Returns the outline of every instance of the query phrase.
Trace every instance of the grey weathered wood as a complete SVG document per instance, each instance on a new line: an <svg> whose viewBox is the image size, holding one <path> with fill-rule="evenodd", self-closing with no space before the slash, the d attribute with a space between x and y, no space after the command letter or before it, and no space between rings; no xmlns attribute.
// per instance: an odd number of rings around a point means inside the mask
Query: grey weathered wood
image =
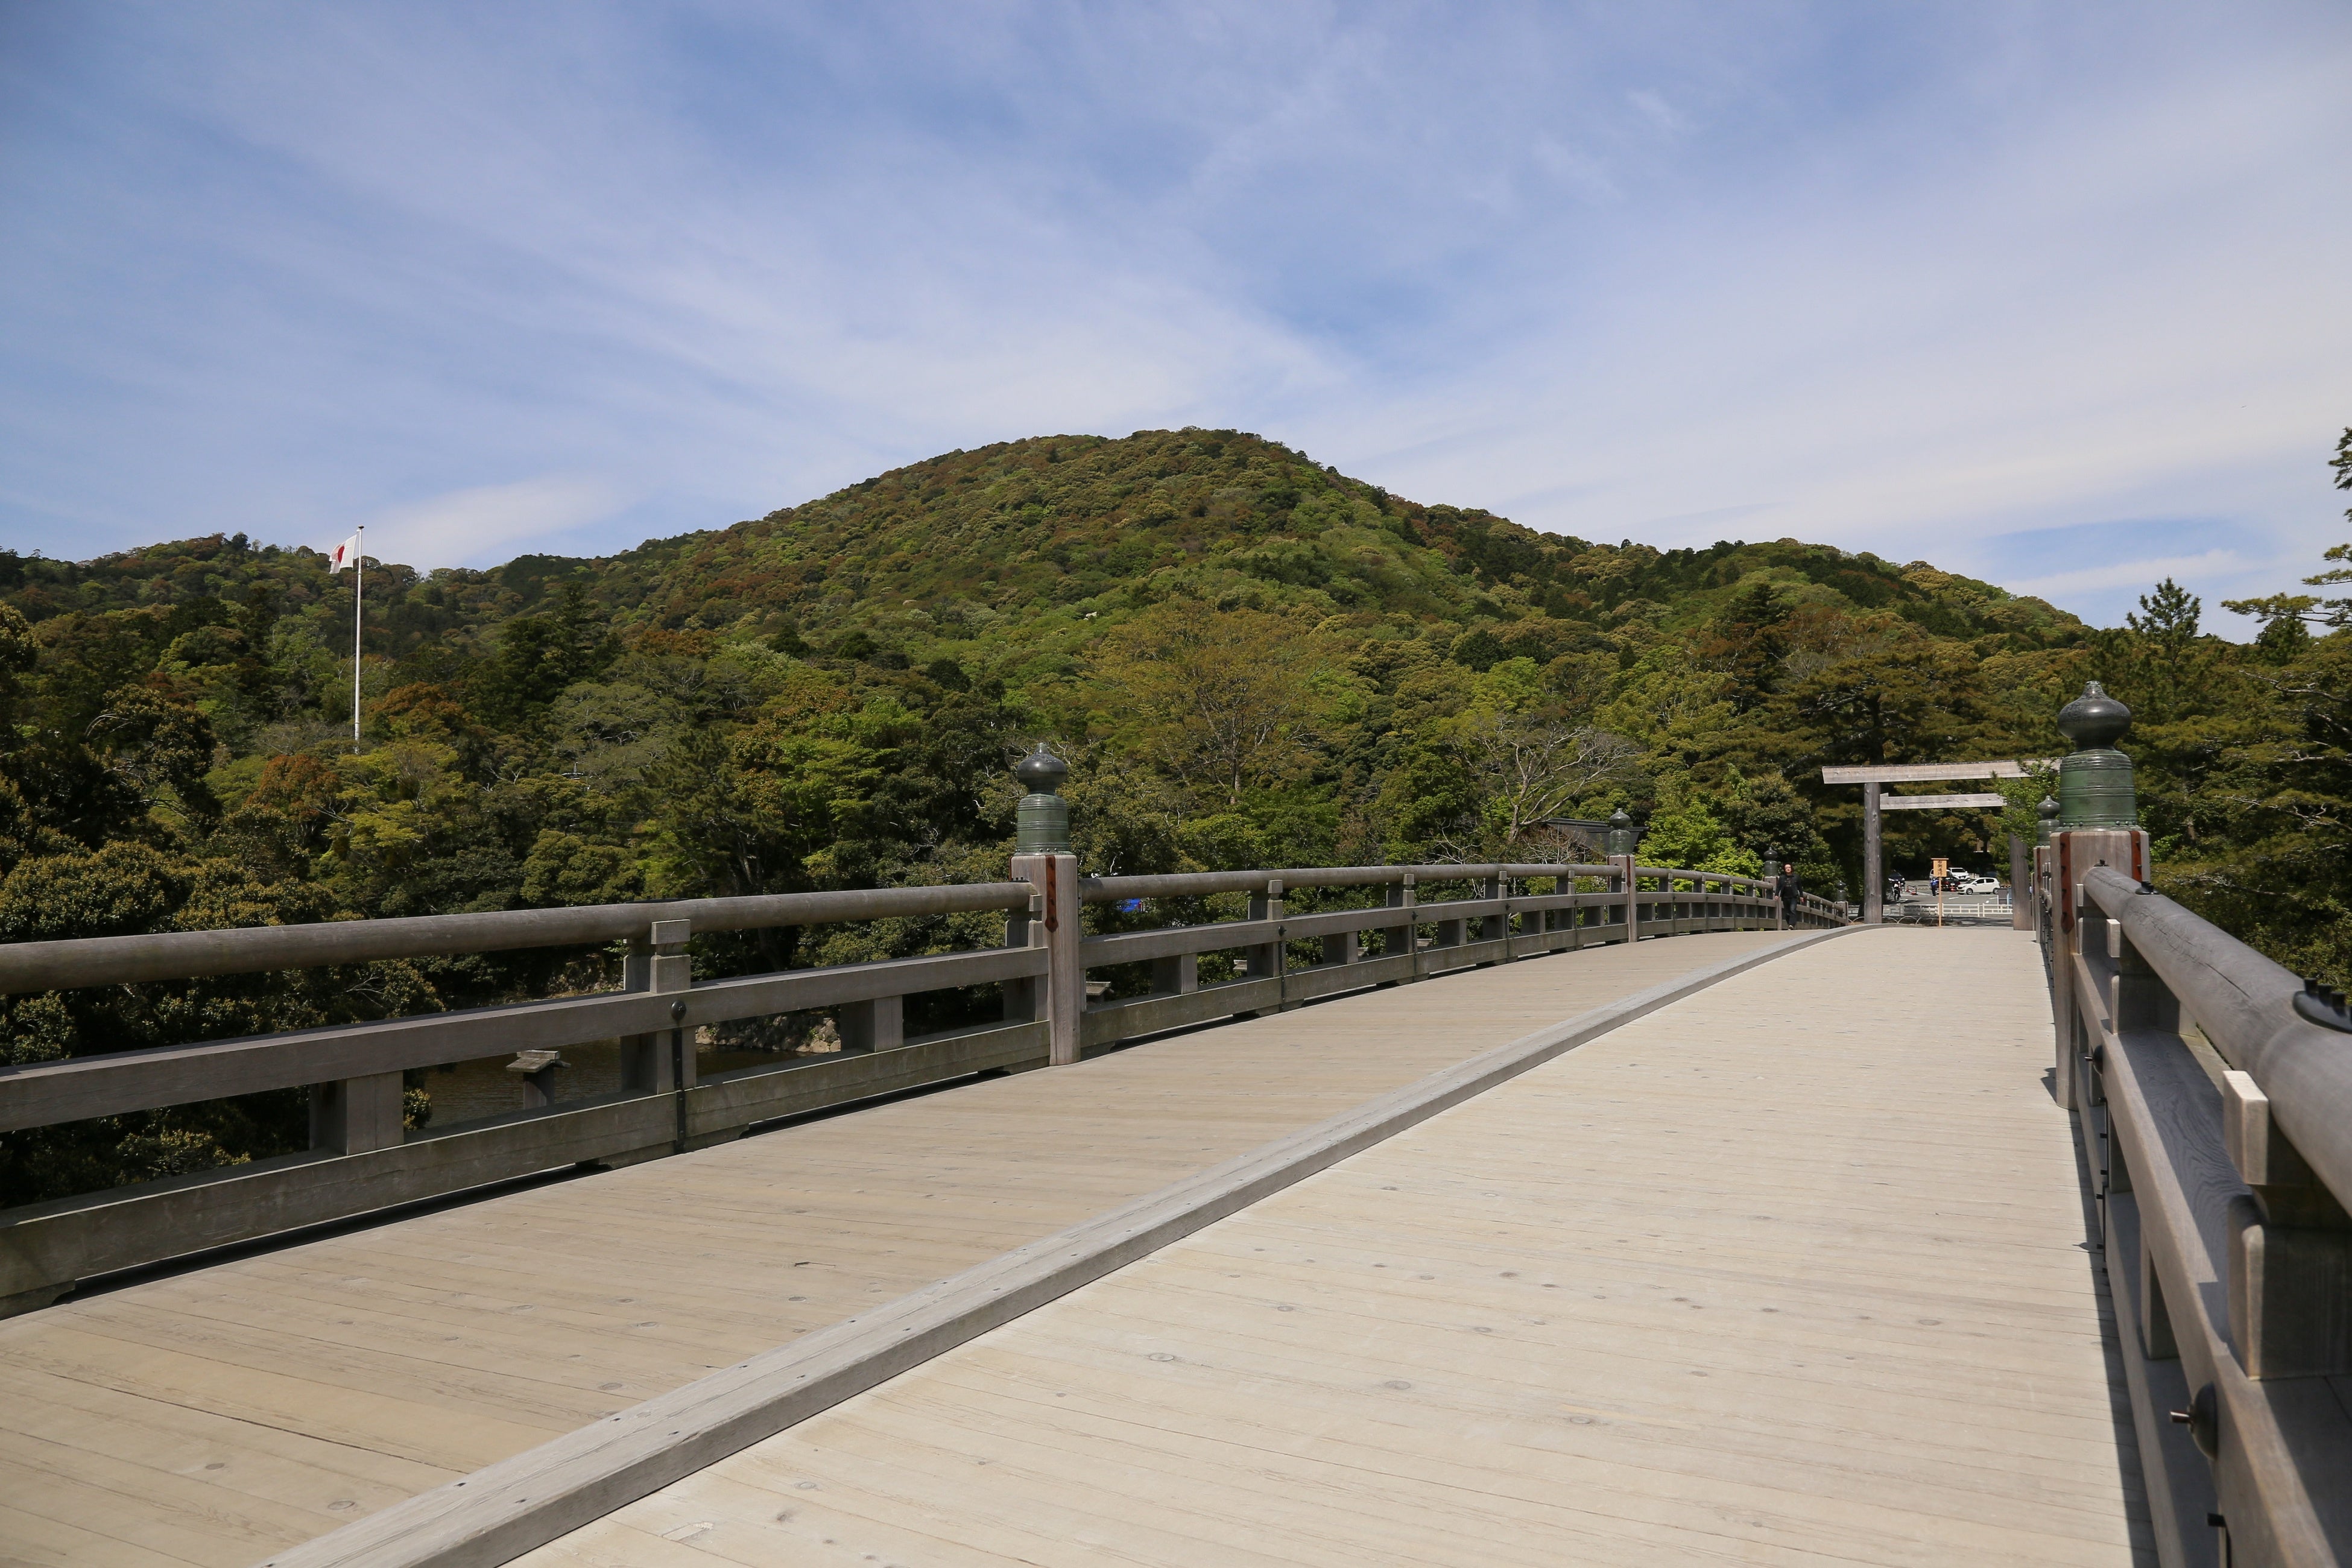
<svg viewBox="0 0 2352 1568"><path fill-rule="evenodd" d="M1050 1064L1066 1066L1080 1059L1085 994L1084 965L1080 956L1082 942L1082 902L1077 858L1066 853L1015 856L1011 863L1013 874L1024 879L1031 889L1047 960L1042 983L1045 1018L1051 1029Z"/></svg>
<svg viewBox="0 0 2352 1568"><path fill-rule="evenodd" d="M340 1153L359 1153L400 1143L404 1135L404 1086L402 1073L393 1071L317 1084L311 1088L310 1143L314 1150Z"/></svg>
<svg viewBox="0 0 2352 1568"><path fill-rule="evenodd" d="M1084 1045L1093 1047L1238 1015L1273 1011L1281 1005L1280 982L1253 978L1202 987L1188 993L1146 997L1090 1009L1084 1017Z"/></svg>
<svg viewBox="0 0 2352 1568"><path fill-rule="evenodd" d="M267 1560L264 1568L489 1568L683 1477L1105 1275L1610 1030L1779 955L1838 933L1819 933L1712 966L1529 1036L1104 1215L824 1331L820 1331Z"/></svg>
<svg viewBox="0 0 2352 1568"><path fill-rule="evenodd" d="M1412 978L1412 963L1410 955L1401 954L1394 957L1359 958L1355 963L1290 971L1283 977L1287 1000L1293 1003L1306 1002L1358 990L1385 983Z"/></svg>
<svg viewBox="0 0 2352 1568"><path fill-rule="evenodd" d="M833 1058L816 1058L789 1068L741 1069L704 1080L686 1098L689 1136L699 1144L765 1122L988 1071L1043 1065L1048 1054L1048 1026L1041 1021L982 1028L921 1039L897 1047Z"/></svg>
<svg viewBox="0 0 2352 1568"><path fill-rule="evenodd" d="M2033 929L2032 903L2031 895L2032 881L2030 867L2030 853L2025 838L2018 834L2008 835L2010 854L2010 883L2012 911L2012 929L2023 931Z"/></svg>
<svg viewBox="0 0 2352 1568"><path fill-rule="evenodd" d="M444 954L599 943L640 937L652 921L683 919L702 931L838 922L1024 906L1029 889L1016 882L761 896L329 922L21 943L0 946L0 994Z"/></svg>
<svg viewBox="0 0 2352 1568"><path fill-rule="evenodd" d="M640 1097L518 1117L362 1153L294 1155L11 1210L0 1218L0 1299L68 1285L76 1279L589 1161L599 1161L669 1140L671 1128L670 1097Z"/></svg>
<svg viewBox="0 0 2352 1568"><path fill-rule="evenodd" d="M1186 952L1152 959L1152 984L1155 995L1190 994L1198 988L1198 954Z"/></svg>
<svg viewBox="0 0 2352 1568"><path fill-rule="evenodd" d="M2115 868L2094 868L2081 874L2084 892L2122 925L2126 937L2230 1064L2249 1073L2271 1100L2277 1122L2338 1202L2352 1205L2352 1049L2350 1037L2304 1020L2293 1012L2292 997L2304 987L2294 973L2159 894L2140 892L2138 884Z"/></svg>
<svg viewBox="0 0 2352 1568"><path fill-rule="evenodd" d="M1085 937L1080 945L1081 961L1089 968L1161 958L1174 953L1219 952L1272 945L1278 927L1293 941L1391 928L1397 918L1389 907L1336 910L1305 914L1287 913L1279 921L1260 918ZM1415 912L1420 919L1468 922L1499 917L1505 910L1596 906L1609 900L1609 894L1570 894L1542 895L1513 900L1444 900L1418 904Z"/></svg>
<svg viewBox="0 0 2352 1568"><path fill-rule="evenodd" d="M2183 1426L2169 1420L2169 1411L2187 1409L2193 1394L2167 1332L2168 1354L2156 1357L2142 1351L2147 1305L2145 1273L2135 1261L2143 1258L2136 1196L2116 1191L2103 1203L2107 1250L2106 1271L2137 1444L2148 1484L2145 1489L2159 1563L2169 1568L2221 1568L2217 1532L2203 1522L2217 1505L2210 1469Z"/></svg>
<svg viewBox="0 0 2352 1568"><path fill-rule="evenodd" d="M2352 1421L2333 1396L2313 1400L2304 1391L2325 1381L2312 1378L2255 1379L2246 1363L2254 1306L2231 1273L2249 1230L2260 1228L2253 1199L2233 1167L2221 1137L2220 1093L2178 1036L2153 1029L2116 1029L2109 1008L2115 964L2095 952L2071 954L2072 996L2089 1037L2102 1048L2095 1075L2120 1162L2128 1168L2141 1247L2160 1293L2185 1386L2212 1389L2222 1438L2213 1471L2214 1489L2239 1561L2320 1565L2352 1560L2352 1488L2313 1487L2313 1477L2352 1474ZM2097 939L2104 934L2078 920L2076 931ZM2148 1479L2162 1484L2161 1467Z"/></svg>
<svg viewBox="0 0 2352 1568"><path fill-rule="evenodd" d="M1274 878L1250 895L1249 921L1266 940L1243 949L1242 966L1251 979L1280 981L1286 963L1286 927L1283 880ZM1276 1007L1283 1005L1284 994L1278 986Z"/></svg>
<svg viewBox="0 0 2352 1568"><path fill-rule="evenodd" d="M2032 761L2021 764L2014 759L1969 763L1874 764L1823 767L1821 773L1825 784L1877 784L1966 780L1999 777L2019 778L2026 776L2024 769L2055 766L2051 761Z"/></svg>
<svg viewBox="0 0 2352 1568"><path fill-rule="evenodd" d="M1864 859L1863 863L1864 923L1874 925L1884 921L1883 799L1883 786L1877 780L1864 783Z"/></svg>
<svg viewBox="0 0 2352 1568"><path fill-rule="evenodd" d="M585 1162L611 1162L656 1147L667 1152L674 1131L673 1094L620 1097L507 1117L352 1155L302 1154L8 1210L0 1216L0 1300L63 1289L80 1279ZM692 1088L685 1097L689 1131L698 1143L765 1121L985 1071L1044 1061L1045 1026L1031 1023L937 1037L874 1055L809 1058L786 1068L745 1069Z"/></svg>
<svg viewBox="0 0 2352 1568"><path fill-rule="evenodd" d="M844 1051L854 1053L895 1049L904 1044L902 996L887 996L844 1005L837 1012L837 1024Z"/></svg>
<svg viewBox="0 0 2352 1568"><path fill-rule="evenodd" d="M1575 879L1631 868L1567 865L1313 868L1288 876L1300 886L1385 886L1391 907L1286 917L1279 875L1258 883L1259 920L1082 940L1078 916L1085 899L1210 891L1198 879L1082 881L1067 855L1019 867L1023 883L665 903L208 933L0 948L0 960L46 984L91 977L156 978L429 952L480 951L625 935L629 945L619 992L0 1069L0 1131L289 1087L314 1086L317 1151L349 1157L401 1152L401 1072L455 1060L621 1039L624 1093L599 1104L553 1108L552 1065L529 1075L526 1113L467 1130L465 1159L439 1136L418 1141L432 1152L364 1165L297 1159L130 1189L55 1210L11 1212L16 1245L75 1234L75 1273L116 1268L581 1160L642 1159L734 1135L748 1117L774 1116L935 1079L949 1069L931 1055L899 1057L906 994L994 982L1004 985L1007 1024L1045 1024L1053 1061L1075 1061L1085 1046L1581 944L1580 911L1625 906L1638 882L1619 873L1610 893L1577 893ZM687 944L697 930L1003 907L1009 945L988 951L693 984ZM881 1077L863 1081L829 1063L830 1079L698 1086L693 1033L708 1024L828 1006L839 1008L848 1056L892 1056ZM1173 965L1158 997L1087 1015L1084 967L1143 960ZM1236 946L1248 952L1260 979L1201 994L1187 987L1192 954ZM1667 900L1623 934L1710 930L1738 899L1702 890L1676 920ZM1338 962L1286 975L1285 940L1321 940ZM1466 885L1476 896L1415 907L1422 877ZM56 1283L45 1263L4 1296L24 1304ZM1396 909L1437 924L1440 946L1421 952ZM1388 932L1384 952L1369 960L1353 944L1366 929ZM1757 882L1684 874L1699 887L1759 891ZM288 1184L316 1182L316 1201L288 1199ZM671 1122L666 1142L651 1132L664 1106Z"/></svg>
<svg viewBox="0 0 2352 1568"><path fill-rule="evenodd" d="M1551 865L1532 863L1283 868L1217 872L1087 878L1082 885L1085 901L1097 902L1137 899L1191 898L1262 890L1268 880L1280 877L1288 888L1402 885L1409 877L1420 882L1474 881L1491 876L1538 877L1606 876L1612 868L1605 865Z"/></svg>
<svg viewBox="0 0 2352 1568"><path fill-rule="evenodd" d="M683 992L621 992L179 1047L172 1047L0 1068L0 1131L247 1093L394 1072L529 1048L561 1047L623 1036L645 1034L977 984L1044 973L1046 954L1036 948L992 950L713 981Z"/></svg>
<svg viewBox="0 0 2352 1568"><path fill-rule="evenodd" d="M1882 811L1906 810L1946 810L1998 807L2007 805L2005 797L1998 794L1982 793L1979 794L1949 794L1901 796L1881 795L1877 805Z"/></svg>

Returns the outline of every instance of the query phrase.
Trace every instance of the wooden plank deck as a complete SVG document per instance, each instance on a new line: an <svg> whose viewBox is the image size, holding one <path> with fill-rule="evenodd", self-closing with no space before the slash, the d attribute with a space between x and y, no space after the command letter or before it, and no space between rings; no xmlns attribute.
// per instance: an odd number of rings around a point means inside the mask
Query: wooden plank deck
<svg viewBox="0 0 2352 1568"><path fill-rule="evenodd" d="M680 1568L701 1563L1368 1564L2150 1563L2127 1425L2106 1357L2067 1120L2046 1091L2050 1019L2032 939L2010 931L1885 930L1796 952L1626 1026L520 1560L532 1568Z"/></svg>
<svg viewBox="0 0 2352 1568"><path fill-rule="evenodd" d="M0 1323L0 1564L187 1563L235 1568L1042 1236L1546 1025L1780 938L1716 934L1567 953L1331 1002L1122 1051L1067 1069L1020 1075L153 1281Z"/></svg>

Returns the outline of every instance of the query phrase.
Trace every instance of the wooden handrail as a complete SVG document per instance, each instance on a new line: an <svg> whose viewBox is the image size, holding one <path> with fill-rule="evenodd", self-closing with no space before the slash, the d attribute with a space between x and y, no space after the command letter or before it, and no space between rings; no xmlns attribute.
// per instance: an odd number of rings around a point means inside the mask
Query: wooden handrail
<svg viewBox="0 0 2352 1568"><path fill-rule="evenodd" d="M897 917L1026 907L1033 889L1025 883L1003 882L690 900L210 930L0 945L0 994L353 963L392 959L603 943L644 936L652 922L686 920L697 932L835 923Z"/></svg>
<svg viewBox="0 0 2352 1568"><path fill-rule="evenodd" d="M2100 1217L2098 1258L2105 1273L2160 1559L2212 1562L2218 1530L2223 1559L2318 1568L2352 1563L2352 1488L2338 1484L2352 1441L2352 1419L2327 1386L2352 1373L2352 1319L2343 1282L2352 1276L2352 1222L2344 1205L2352 1135L2352 1040L2295 1016L2294 975L2150 888L2147 835L2121 829L2061 829L2037 854L2038 921L2052 992L2057 1047L2053 1097L2076 1115ZM2192 1024L2211 1053L2183 1037Z"/></svg>
<svg viewBox="0 0 2352 1568"><path fill-rule="evenodd" d="M2340 1204L2352 1209L2352 1037L2298 1017L2292 1000L2305 984L2294 973L2166 897L2107 867L2094 867L2082 879L2089 900L2121 925L2125 936L2225 1060L2254 1079L2269 1101L2268 1113Z"/></svg>
<svg viewBox="0 0 2352 1568"><path fill-rule="evenodd" d="M960 885L668 901L116 937L0 946L0 994L628 940L632 952L618 991L0 1068L0 1131L18 1131L307 1085L313 1092L311 1150L238 1166L0 1212L0 1314L38 1307L88 1276L572 1163L631 1161L701 1146L822 1106L993 1070L1076 1060L1084 1049L1238 1014L1279 1010L1344 992L1601 943L1706 931L1842 923L1829 906L1808 897L1785 912L1768 879L1655 868L1605 865L1513 864L1328 868ZM695 982L686 949L696 934L989 910L1007 911L1006 945L965 952ZM402 1073L446 1063L619 1039L624 1089L450 1128L404 1131ZM823 1008L839 1013L845 1049L697 1080L693 1033L705 1026ZM1083 936L1072 903L1195 897L1249 893L1248 917L1160 930ZM911 1040L902 1032L906 997L990 984L1004 987L1004 1023ZM1154 964L1153 994L1087 1006L1085 970L1134 963ZM1384 886L1384 906L1287 913L1286 889ZM1240 978L1197 987L1195 957L1225 949L1244 953ZM1471 897L1419 902L1419 886L1465 883ZM1296 966L1286 951L1316 942L1324 962Z"/></svg>

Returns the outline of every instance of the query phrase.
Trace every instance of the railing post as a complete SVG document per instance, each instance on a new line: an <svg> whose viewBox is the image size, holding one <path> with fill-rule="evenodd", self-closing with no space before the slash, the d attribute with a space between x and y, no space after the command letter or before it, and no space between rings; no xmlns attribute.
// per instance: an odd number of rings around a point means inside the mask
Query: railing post
<svg viewBox="0 0 2352 1568"><path fill-rule="evenodd" d="M2028 851L2030 887L2029 929L2038 931L2046 963L2049 958L2051 927L2047 885L2052 861L2051 844L2056 818L2061 808L2055 800L2046 795L2036 808L2038 823L2036 842ZM2022 900L2029 897L2028 889L2021 888L2014 896Z"/></svg>
<svg viewBox="0 0 2352 1568"><path fill-rule="evenodd" d="M1045 1020L1049 1026L1049 1066L1071 1065L1080 1060L1080 1032L1085 1002L1085 978L1080 944L1082 933L1078 864L1076 856L1063 852L1014 855L1011 867L1012 876L1036 888L1037 931L1047 953L1047 971L1034 983L1043 993Z"/></svg>
<svg viewBox="0 0 2352 1568"><path fill-rule="evenodd" d="M2076 1110L2080 1097L2075 1091L2082 1025L2078 1016L2084 1000L2076 994L2074 957L2087 952L2107 952L2105 918L2083 898L2082 878L2094 864L2110 864L2138 880L2147 877L2146 836L2137 831L2131 763L2113 744L2129 730L2131 711L2092 681L2056 715L2055 724L2074 749L2061 760L2056 823L2058 925L2062 938L2052 971L2053 999L2058 1035L2057 1089L2061 1106ZM2128 839L2128 854L2118 854L2111 839Z"/></svg>
<svg viewBox="0 0 2352 1568"><path fill-rule="evenodd" d="M1197 953L1182 953L1152 959L1152 992L1158 995L1177 995L1192 994L1198 989Z"/></svg>
<svg viewBox="0 0 2352 1568"><path fill-rule="evenodd" d="M1620 854L1609 858L1614 868L1612 891L1622 892L1622 918L1625 928L1625 941L1630 943L1639 940L1639 918L1637 861L1633 854Z"/></svg>
<svg viewBox="0 0 2352 1568"><path fill-rule="evenodd" d="M1511 957L1509 936L1510 918L1507 906L1510 895L1510 879L1505 876L1490 874L1479 879L1478 893L1481 900L1504 901L1506 908L1502 914L1483 916L1475 922L1476 939L1482 942L1502 941L1504 946L1503 962L1509 962Z"/></svg>
<svg viewBox="0 0 2352 1568"><path fill-rule="evenodd" d="M686 919L651 921L648 933L651 949L649 988L654 994L684 993L691 988L691 958L686 950L691 937L691 922ZM674 1103L673 1152L685 1152L690 1145L688 1093L698 1082L696 1042L682 1022L686 1005L683 997L673 1004L673 1016L680 1024L667 1032L668 1088Z"/></svg>
<svg viewBox="0 0 2352 1568"><path fill-rule="evenodd" d="M1465 943L1466 922L1460 919L1441 919L1433 921L1433 949L1459 946Z"/></svg>
<svg viewBox="0 0 2352 1568"><path fill-rule="evenodd" d="M1406 919L1402 925L1380 928L1383 938L1383 959L1404 955L1412 961L1410 979L1419 979L1417 928L1411 921L1411 912L1415 906L1417 892L1414 873L1405 872L1399 882L1387 885L1385 898L1387 907L1405 911ZM1382 986L1394 985L1396 982L1381 982Z"/></svg>
<svg viewBox="0 0 2352 1568"><path fill-rule="evenodd" d="M903 996L888 996L845 1004L837 1008L837 1020L844 1052L863 1054L895 1048L903 1044Z"/></svg>
<svg viewBox="0 0 2352 1568"><path fill-rule="evenodd" d="M404 1140L404 1075L396 1071L359 1077L311 1086L310 1102L310 1144L313 1150L350 1154L396 1146Z"/></svg>
<svg viewBox="0 0 2352 1568"><path fill-rule="evenodd" d="M1015 777L1030 788L1016 809L1016 849L1010 869L1013 879L1029 882L1038 892L1032 901L1033 914L1041 921L1048 968L1040 981L1049 1036L1048 1065L1073 1065L1080 1059L1086 991L1081 945L1082 910L1077 859L1071 851L1068 806L1056 794L1069 769L1041 743L1013 769Z"/></svg>
<svg viewBox="0 0 2352 1568"><path fill-rule="evenodd" d="M685 990L691 986L690 960L681 950L692 934L689 921L669 921L652 923L644 936L632 938L624 963L623 990L630 992ZM625 1037L622 1051L623 1087L637 1093L669 1093L677 1089L676 1030Z"/></svg>
<svg viewBox="0 0 2352 1568"><path fill-rule="evenodd" d="M2050 977L2056 1047L2053 1088L2057 1104L2071 1111L2078 1109L2075 1089L2078 1024L2074 960L2080 951L2077 914L2080 889L2074 873L2072 833L2053 835Z"/></svg>
<svg viewBox="0 0 2352 1568"><path fill-rule="evenodd" d="M1037 1022L1044 1015L1041 976L1030 975L1002 982L1003 1018L1007 1023ZM1024 948L1043 944L1045 934L1043 922L1045 900L1043 893L1033 890L1027 909L1007 911L1005 942L1006 948Z"/></svg>
<svg viewBox="0 0 2352 1568"><path fill-rule="evenodd" d="M1263 892L1250 895L1249 918L1252 921L1271 922L1278 928L1276 940L1244 949L1247 973L1253 980L1273 979L1280 984L1286 963L1286 944L1278 933L1285 916L1284 884L1280 879L1270 879ZM1287 1001L1277 991L1276 1011L1286 1010Z"/></svg>
<svg viewBox="0 0 2352 1568"><path fill-rule="evenodd" d="M2013 833L2009 836L2012 929L2022 931L2032 929L2032 911L2028 889L2030 852L2022 835Z"/></svg>
<svg viewBox="0 0 2352 1568"><path fill-rule="evenodd" d="M2222 1078L2224 1146L2242 1180L2252 1190L2252 1199L2233 1205L2229 1219L2229 1319L2242 1364L2249 1377L2342 1376L2352 1372L2352 1219L2270 1117L2270 1100L2249 1074L2231 1069Z"/></svg>

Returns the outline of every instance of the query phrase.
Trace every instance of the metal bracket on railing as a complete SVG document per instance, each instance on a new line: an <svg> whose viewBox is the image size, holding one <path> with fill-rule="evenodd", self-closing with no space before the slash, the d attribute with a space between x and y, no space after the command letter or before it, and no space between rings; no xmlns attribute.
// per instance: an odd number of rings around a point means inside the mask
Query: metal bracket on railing
<svg viewBox="0 0 2352 1568"><path fill-rule="evenodd" d="M2294 1013L2307 1021L2338 1032L2352 1033L2352 1009L2347 1009L2345 994L2314 978L2305 978L2305 990L2294 995L2293 1004Z"/></svg>

